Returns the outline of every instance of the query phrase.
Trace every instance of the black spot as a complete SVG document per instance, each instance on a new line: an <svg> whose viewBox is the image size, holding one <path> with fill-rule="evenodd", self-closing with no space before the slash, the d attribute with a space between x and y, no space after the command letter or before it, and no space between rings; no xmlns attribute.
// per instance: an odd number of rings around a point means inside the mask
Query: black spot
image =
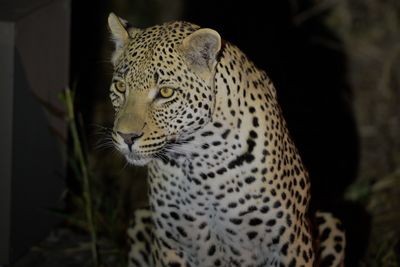
<svg viewBox="0 0 400 267"><path fill-rule="evenodd" d="M298 175L300 174L300 171L297 165L294 166L294 170L297 176Z"/></svg>
<svg viewBox="0 0 400 267"><path fill-rule="evenodd" d="M202 179L205 180L207 179L207 175L205 173L201 173L199 174Z"/></svg>
<svg viewBox="0 0 400 267"><path fill-rule="evenodd" d="M292 224L292 220L289 213L288 215L287 213L286 220L287 226L289 226L289 228Z"/></svg>
<svg viewBox="0 0 400 267"><path fill-rule="evenodd" d="M222 124L219 122L214 122L213 126L214 125L217 129L218 128L222 127Z"/></svg>
<svg viewBox="0 0 400 267"><path fill-rule="evenodd" d="M186 220L191 222L195 221L195 218L193 216L186 214L183 215L183 216Z"/></svg>
<svg viewBox="0 0 400 267"><path fill-rule="evenodd" d="M187 237L187 233L186 232L182 227L178 226L176 228L181 236L186 237Z"/></svg>
<svg viewBox="0 0 400 267"><path fill-rule="evenodd" d="M241 166L244 162L249 163L251 163L254 159L254 155L251 154L254 149L255 145L256 145L254 141L250 138L247 141L248 146L247 151L243 153L243 154L236 157L237 158L233 160L228 163L228 168L231 169L235 168L237 166Z"/></svg>
<svg viewBox="0 0 400 267"><path fill-rule="evenodd" d="M163 200L159 199L157 199L157 205L160 206L164 206L165 204Z"/></svg>
<svg viewBox="0 0 400 267"><path fill-rule="evenodd" d="M289 240L291 244L293 244L295 239L295 236L292 232L289 237Z"/></svg>
<svg viewBox="0 0 400 267"><path fill-rule="evenodd" d="M143 234L140 230L136 235L137 240L141 242L143 242L145 239Z"/></svg>
<svg viewBox="0 0 400 267"><path fill-rule="evenodd" d="M201 181L195 178L192 178L193 182L197 185L200 185L201 183Z"/></svg>
<svg viewBox="0 0 400 267"><path fill-rule="evenodd" d="M273 205L274 208L279 208L281 205L281 203L278 199Z"/></svg>
<svg viewBox="0 0 400 267"><path fill-rule="evenodd" d="M276 224L276 220L275 219L271 219L269 220L268 220L266 224L268 225L266 226L274 226Z"/></svg>
<svg viewBox="0 0 400 267"><path fill-rule="evenodd" d="M267 206L263 206L262 208L261 206L260 212L263 213L267 213L269 211L269 207Z"/></svg>
<svg viewBox="0 0 400 267"><path fill-rule="evenodd" d="M234 255L239 256L241 255L240 251L231 246L230 245L230 249Z"/></svg>
<svg viewBox="0 0 400 267"><path fill-rule="evenodd" d="M251 206L245 211L243 211L239 213L239 216L243 216L253 212L257 210L257 207L255 206ZM239 201L240 203L240 198Z"/></svg>
<svg viewBox="0 0 400 267"><path fill-rule="evenodd" d="M230 222L236 225L240 225L242 223L242 219L238 218L232 218L231 217Z"/></svg>
<svg viewBox="0 0 400 267"><path fill-rule="evenodd" d="M318 225L322 225L322 224L326 223L326 221L324 217L318 217L318 215L315 219L315 223Z"/></svg>
<svg viewBox="0 0 400 267"><path fill-rule="evenodd" d="M254 148L256 144L250 137L249 139L247 139L248 148L247 152L250 153L252 153Z"/></svg>
<svg viewBox="0 0 400 267"><path fill-rule="evenodd" d="M279 243L280 239L280 236L279 235L277 236L272 239L272 243L275 245Z"/></svg>
<svg viewBox="0 0 400 267"><path fill-rule="evenodd" d="M226 232L232 235L236 235L236 232L231 229L227 228L226 227Z"/></svg>
<svg viewBox="0 0 400 267"><path fill-rule="evenodd" d="M259 125L258 118L257 117L253 117L253 119L252 123L254 127L258 127Z"/></svg>
<svg viewBox="0 0 400 267"><path fill-rule="evenodd" d="M250 218L249 225L251 226L255 226L260 225L263 221L261 219L257 218L252 218L251 220Z"/></svg>
<svg viewBox="0 0 400 267"><path fill-rule="evenodd" d="M254 231L249 231L251 232L247 232L247 235L249 239L250 240L254 239L257 235L258 233Z"/></svg>
<svg viewBox="0 0 400 267"><path fill-rule="evenodd" d="M257 133L253 130L251 130L250 133L250 137L254 139L256 139L258 137Z"/></svg>
<svg viewBox="0 0 400 267"><path fill-rule="evenodd" d="M336 227L338 230L343 232L344 231L344 227L342 223L341 222L337 222L336 225Z"/></svg>
<svg viewBox="0 0 400 267"><path fill-rule="evenodd" d="M213 256L215 254L216 250L216 249L215 245L211 245L208 251L208 256Z"/></svg>
<svg viewBox="0 0 400 267"><path fill-rule="evenodd" d="M200 224L199 227L200 230L204 229L207 225L207 224L208 223L204 222Z"/></svg>
<svg viewBox="0 0 400 267"><path fill-rule="evenodd" d="M228 206L229 208L233 208L237 207L237 203L233 202L229 203Z"/></svg>
<svg viewBox="0 0 400 267"><path fill-rule="evenodd" d="M205 137L213 135L213 132L211 131L207 131L205 132L204 132L200 135L204 137Z"/></svg>
<svg viewBox="0 0 400 267"><path fill-rule="evenodd" d="M229 134L231 130L229 129L228 129L224 131L221 136L222 136L223 139L226 139Z"/></svg>
<svg viewBox="0 0 400 267"><path fill-rule="evenodd" d="M304 189L305 187L305 182L303 178L301 179L299 184L300 184L301 189Z"/></svg>
<svg viewBox="0 0 400 267"><path fill-rule="evenodd" d="M295 267L296 265L296 260L294 257L289 264L288 267Z"/></svg>
<svg viewBox="0 0 400 267"><path fill-rule="evenodd" d="M170 216L176 220L179 220L180 218L180 217L177 213L172 211L171 213L170 211Z"/></svg>
<svg viewBox="0 0 400 267"><path fill-rule="evenodd" d="M276 196L276 194L277 194L275 189L271 189L271 191L270 191L272 196Z"/></svg>
<svg viewBox="0 0 400 267"><path fill-rule="evenodd" d="M281 249L281 253L285 256L287 255L288 245L287 241L282 247Z"/></svg>
<svg viewBox="0 0 400 267"><path fill-rule="evenodd" d="M207 149L211 146L210 145L206 143L201 146L202 148L203 149Z"/></svg>
<svg viewBox="0 0 400 267"><path fill-rule="evenodd" d="M168 231L166 231L165 234L167 238L172 240L177 241L175 237Z"/></svg>
<svg viewBox="0 0 400 267"><path fill-rule="evenodd" d="M341 252L343 248L342 245L338 244L337 243L334 247L335 251L338 253L340 253Z"/></svg>
<svg viewBox="0 0 400 267"><path fill-rule="evenodd" d="M322 259L319 266L322 267L328 267L332 266L333 263L335 258L332 254L330 254L328 255Z"/></svg>
<svg viewBox="0 0 400 267"><path fill-rule="evenodd" d="M331 232L331 229L327 228L325 228L322 232L321 236L320 237L320 242L323 242L328 239Z"/></svg>
<svg viewBox="0 0 400 267"><path fill-rule="evenodd" d="M217 196L216 194L216 199L219 200L224 198L226 196L223 194L218 194Z"/></svg>
<svg viewBox="0 0 400 267"><path fill-rule="evenodd" d="M216 171L216 173L220 175L224 174L224 173L228 170L224 167L221 168Z"/></svg>
<svg viewBox="0 0 400 267"><path fill-rule="evenodd" d="M342 242L343 241L343 237L341 236L335 236L334 239L336 242Z"/></svg>
<svg viewBox="0 0 400 267"><path fill-rule="evenodd" d="M245 180L246 183L249 184L253 183L256 179L254 176L248 176L250 177L246 177Z"/></svg>
<svg viewBox="0 0 400 267"><path fill-rule="evenodd" d="M181 267L181 264L177 262L169 262L168 266L171 267Z"/></svg>
<svg viewBox="0 0 400 267"><path fill-rule="evenodd" d="M302 234L302 241L306 244L308 244L309 240L308 236L304 234Z"/></svg>
<svg viewBox="0 0 400 267"><path fill-rule="evenodd" d="M309 258L306 251L304 250L302 254L304 260L307 264L309 262Z"/></svg>

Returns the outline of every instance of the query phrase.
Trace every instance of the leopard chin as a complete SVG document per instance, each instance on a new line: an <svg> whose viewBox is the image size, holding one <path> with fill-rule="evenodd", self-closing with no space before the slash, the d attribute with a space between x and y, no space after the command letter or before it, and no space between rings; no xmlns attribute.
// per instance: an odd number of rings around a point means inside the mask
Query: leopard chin
<svg viewBox="0 0 400 267"><path fill-rule="evenodd" d="M153 157L148 157L138 156L137 154L133 153L129 153L125 155L125 157L128 163L132 165L139 166L144 166L146 165L154 159Z"/></svg>

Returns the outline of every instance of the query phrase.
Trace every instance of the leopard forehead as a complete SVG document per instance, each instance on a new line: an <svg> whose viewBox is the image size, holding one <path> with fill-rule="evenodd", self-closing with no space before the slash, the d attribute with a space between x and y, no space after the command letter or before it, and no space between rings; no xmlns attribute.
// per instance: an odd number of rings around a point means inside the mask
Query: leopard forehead
<svg viewBox="0 0 400 267"><path fill-rule="evenodd" d="M115 68L114 75L118 77L123 77L129 84L137 89L146 89L150 81L155 78L157 79L160 75L168 77L173 76L172 69L182 66L184 62L178 53L179 47L183 39L201 27L187 22L171 22L151 27L141 30L136 29L131 34L130 40L126 47L117 60Z"/></svg>

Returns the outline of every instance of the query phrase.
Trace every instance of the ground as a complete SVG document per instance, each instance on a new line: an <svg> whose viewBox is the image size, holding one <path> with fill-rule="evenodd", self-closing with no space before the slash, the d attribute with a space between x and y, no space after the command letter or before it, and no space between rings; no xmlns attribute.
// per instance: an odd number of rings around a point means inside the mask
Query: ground
<svg viewBox="0 0 400 267"><path fill-rule="evenodd" d="M91 266L91 257L89 239L88 235L78 231L74 231L69 228L63 227L59 227L53 230L52 230L48 237L36 246L32 247L30 251L15 263L10 266L12 267L62 267ZM105 242L100 241L102 254L103 267L110 266L118 267L124 265L120 262L125 258L119 251L113 251L112 248L104 246Z"/></svg>

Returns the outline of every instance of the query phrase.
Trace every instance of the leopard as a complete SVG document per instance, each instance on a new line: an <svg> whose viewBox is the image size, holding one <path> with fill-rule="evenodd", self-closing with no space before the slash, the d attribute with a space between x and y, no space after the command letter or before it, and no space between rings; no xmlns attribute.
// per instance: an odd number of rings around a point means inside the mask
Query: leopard
<svg viewBox="0 0 400 267"><path fill-rule="evenodd" d="M128 164L147 167L149 208L137 210L127 231L130 244L128 266L165 267L195 267L230 266L245 267L344 266L345 233L341 222L329 213L323 212L310 213L310 183L309 176L289 132L279 104L276 89L265 71L261 70L235 45L223 39L217 31L184 21L174 21L142 29L134 27L127 21L110 12L108 25L115 48L110 58L114 69L110 87L110 99L115 112L111 136L115 149L121 153Z"/></svg>

